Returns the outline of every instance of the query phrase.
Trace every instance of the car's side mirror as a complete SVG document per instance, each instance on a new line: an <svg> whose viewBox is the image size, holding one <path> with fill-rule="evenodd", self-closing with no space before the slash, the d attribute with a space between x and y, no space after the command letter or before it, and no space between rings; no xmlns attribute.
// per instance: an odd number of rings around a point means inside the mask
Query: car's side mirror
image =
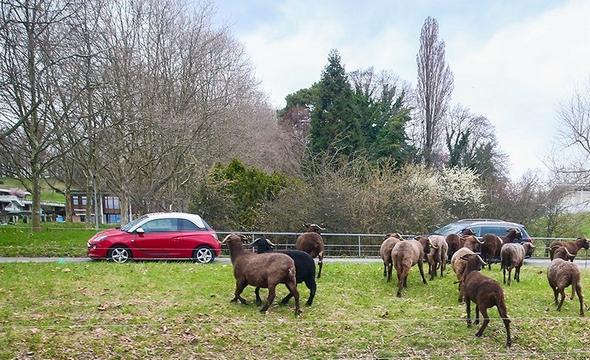
<svg viewBox="0 0 590 360"><path fill-rule="evenodd" d="M138 234L144 234L145 232L143 228L140 227L138 228L134 231Z"/></svg>

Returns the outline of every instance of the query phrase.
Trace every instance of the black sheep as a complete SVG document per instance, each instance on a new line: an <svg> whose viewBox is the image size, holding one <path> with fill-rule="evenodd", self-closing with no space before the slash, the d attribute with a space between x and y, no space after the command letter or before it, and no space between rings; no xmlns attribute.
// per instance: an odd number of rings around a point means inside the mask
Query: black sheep
<svg viewBox="0 0 590 360"><path fill-rule="evenodd" d="M315 279L315 263L312 257L306 252L298 250L281 250L280 252L285 254L292 258L295 264L296 272L296 282L300 283L304 282L310 291L310 296L306 303L308 306L312 305L317 287ZM260 254L261 253L272 252L276 245L265 238L257 238L250 246L256 248L256 252ZM288 303L292 295L288 294L280 303L284 305ZM259 294L259 287L255 290L257 302L261 301Z"/></svg>

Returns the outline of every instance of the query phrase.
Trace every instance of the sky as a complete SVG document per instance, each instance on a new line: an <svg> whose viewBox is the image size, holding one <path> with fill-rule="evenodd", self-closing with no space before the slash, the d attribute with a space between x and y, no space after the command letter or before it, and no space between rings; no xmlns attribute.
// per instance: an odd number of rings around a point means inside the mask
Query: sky
<svg viewBox="0 0 590 360"><path fill-rule="evenodd" d="M215 4L217 23L229 26L231 32L242 44L255 69L256 76L272 105L278 108L284 106L284 97L319 80L330 49L338 49L347 72L372 66L377 70L389 70L414 86L416 82L416 54L418 50L420 29L427 15L434 17L439 21L440 37L446 43L446 59L454 75L453 104L462 104L477 114L485 115L495 127L502 151L509 155L510 163L506 170L511 178L517 179L528 170L545 171L544 160L556 143L559 124L557 113L561 103L566 102L576 88L588 83L590 69L590 1L578 0L564 1L530 0L508 1L429 1L275 0L218 0Z"/></svg>

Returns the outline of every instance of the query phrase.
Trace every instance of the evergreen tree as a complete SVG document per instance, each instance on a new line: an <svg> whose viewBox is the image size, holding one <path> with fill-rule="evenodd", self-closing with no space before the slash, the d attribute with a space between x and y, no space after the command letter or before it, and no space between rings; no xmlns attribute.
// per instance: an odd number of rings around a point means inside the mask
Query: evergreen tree
<svg viewBox="0 0 590 360"><path fill-rule="evenodd" d="M336 50L331 50L328 59L328 64L323 71L317 90L317 101L312 110L309 148L312 154L326 153L328 155L333 155L337 153L350 154L357 140L354 136L355 130L355 120L352 115L352 91L339 55Z"/></svg>

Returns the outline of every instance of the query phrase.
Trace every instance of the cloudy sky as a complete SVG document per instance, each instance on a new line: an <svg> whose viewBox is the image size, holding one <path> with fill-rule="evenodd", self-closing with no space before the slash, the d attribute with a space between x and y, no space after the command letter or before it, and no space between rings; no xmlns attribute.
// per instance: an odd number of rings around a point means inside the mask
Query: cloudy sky
<svg viewBox="0 0 590 360"><path fill-rule="evenodd" d="M447 60L455 77L454 103L461 103L476 113L486 115L495 127L503 151L510 156L510 176L515 179L528 169L543 169L543 159L553 144L558 125L556 111L576 87L588 82L590 69L590 1L579 0L565 1L528 0L510 1L427 1L277 0L217 0L217 21L228 25L233 33L243 44L256 69L256 74L273 105L281 108L287 94L308 86L319 79L330 49L338 48L347 71L373 66L378 70L390 70L414 85L416 81L416 56L421 25L427 16L433 16L439 21L440 35L446 44Z"/></svg>

